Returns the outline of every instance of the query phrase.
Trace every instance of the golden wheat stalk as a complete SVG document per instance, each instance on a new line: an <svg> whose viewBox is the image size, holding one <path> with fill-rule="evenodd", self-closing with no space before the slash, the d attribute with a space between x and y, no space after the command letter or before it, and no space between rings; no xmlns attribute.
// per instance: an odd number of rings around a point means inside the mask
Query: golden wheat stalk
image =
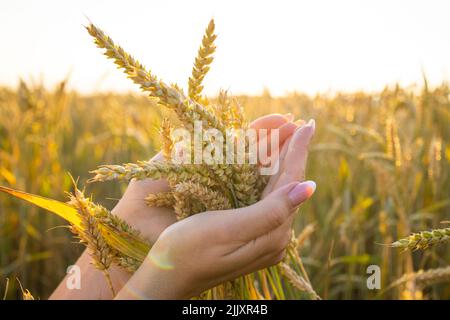
<svg viewBox="0 0 450 320"><path fill-rule="evenodd" d="M192 75L188 81L188 94L191 99L198 102L202 102L202 96L201 96L203 89L202 83L206 75L210 68L209 66L213 61L213 55L216 49L214 42L217 37L214 33L215 27L213 18L209 23L202 40L202 44L199 49L197 57L195 59L194 65L192 71Z"/></svg>
<svg viewBox="0 0 450 320"><path fill-rule="evenodd" d="M191 164L179 164L156 161L141 161L137 163L129 163L122 165L104 165L90 172L96 175L87 182L100 182L114 180L129 180L133 179L142 180L147 178L158 179L166 178L170 182L195 181L211 187L219 186L219 183L210 176L209 172L200 166Z"/></svg>
<svg viewBox="0 0 450 320"><path fill-rule="evenodd" d="M445 228L441 229L434 229L429 231L425 231L414 233L407 237L402 239L398 240L391 244L392 247L401 248L408 250L414 250L425 249L431 246L442 244L450 242L450 228Z"/></svg>
<svg viewBox="0 0 450 320"><path fill-rule="evenodd" d="M317 295L317 294L309 283L301 276L294 271L290 266L285 263L280 263L279 266L281 269L283 274L289 281L294 287L301 291L303 291L311 295L311 297L315 300L321 300L320 296Z"/></svg>
<svg viewBox="0 0 450 320"><path fill-rule="evenodd" d="M19 279L17 277L16 279L19 284L20 288L20 289L22 293L22 300L35 300L34 296L31 293L28 289L24 289ZM6 293L5 291L5 295L6 297ZM7 283L8 285L8 282Z"/></svg>
<svg viewBox="0 0 450 320"><path fill-rule="evenodd" d="M304 243L311 235L315 230L316 225L314 224L316 223L310 223L312 224L308 224L302 231L295 240L295 248L302 248L304 244Z"/></svg>
<svg viewBox="0 0 450 320"><path fill-rule="evenodd" d="M78 227L72 224L71 231L77 235L81 242L87 246L90 254L93 259L93 265L104 273L109 286L114 296L114 291L108 271L113 262L127 270L132 272L138 269L142 261L126 255L111 246L105 239L101 229L106 227L112 232L116 232L128 239L138 240L142 243L148 243L137 230L102 206L94 203L90 199L85 197L84 193L75 186L75 192L69 195L69 200L68 204L77 210L81 219L81 225Z"/></svg>
<svg viewBox="0 0 450 320"><path fill-rule="evenodd" d="M410 273L405 274L398 279L391 283L386 290L393 288L411 281L415 281L416 285L422 288L438 283L450 281L450 266L446 267L426 270L421 270L416 272Z"/></svg>
<svg viewBox="0 0 450 320"><path fill-rule="evenodd" d="M159 193L153 194L149 194L145 199L147 205L151 207L167 207L171 208L173 207L175 203L175 199L173 193L174 192L161 192Z"/></svg>
<svg viewBox="0 0 450 320"><path fill-rule="evenodd" d="M172 158L172 152L174 147L174 143L172 139L172 127L169 120L166 118L164 118L161 123L160 134L162 143L162 147L161 149L163 156L166 161L170 161Z"/></svg>
<svg viewBox="0 0 450 320"><path fill-rule="evenodd" d="M152 74L137 60L130 55L121 47L115 44L113 40L100 29L91 23L86 28L88 32L94 39L95 44L100 48L105 49L104 53L108 58L113 59L116 65L123 70L133 82L139 85L142 91L149 93L151 97L158 98L161 104L175 111L178 117L189 130L193 130L194 122L199 120L204 122L209 127L218 129L222 134L226 135L226 128L219 118L197 102L185 97L182 91L176 86L169 86Z"/></svg>
<svg viewBox="0 0 450 320"><path fill-rule="evenodd" d="M190 181L180 183L175 186L174 192L179 193L189 194L193 198L200 202L207 210L223 210L232 208L232 204L230 203L229 199L224 196L219 192L212 189Z"/></svg>
<svg viewBox="0 0 450 320"><path fill-rule="evenodd" d="M80 214L81 222L81 228L71 227L71 229L79 238L81 243L86 245L93 260L93 265L104 273L106 279L113 296L116 296L108 270L116 255L116 254L107 244L102 235L97 221L94 214L91 209L90 201L86 198L80 190L76 189L73 195L71 195L68 204L76 208Z"/></svg>

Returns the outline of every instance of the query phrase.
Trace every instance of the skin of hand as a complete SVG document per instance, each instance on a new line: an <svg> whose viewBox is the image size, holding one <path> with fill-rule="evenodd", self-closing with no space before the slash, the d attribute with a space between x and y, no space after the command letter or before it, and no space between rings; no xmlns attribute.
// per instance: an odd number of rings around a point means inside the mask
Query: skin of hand
<svg viewBox="0 0 450 320"><path fill-rule="evenodd" d="M264 198L256 204L243 208L229 210L206 212L195 215L171 225L162 232L146 259L141 266L117 295L115 299L185 299L199 294L205 290L221 283L275 264L282 260L291 236L291 226L297 207L312 196L316 185L313 181L299 182L304 178L307 156L307 148L316 128L313 120L309 123L297 129L287 143L283 145L279 158L280 170L276 175L271 176L270 181L264 192Z"/></svg>
<svg viewBox="0 0 450 320"><path fill-rule="evenodd" d="M153 180L147 179L138 181L131 181L124 195L112 211L136 229L141 231L142 235L154 243L164 229L176 222L175 214L172 209L164 208L148 207L143 199L149 194L166 191L168 190L167 183L163 180ZM112 298L111 294L105 283L103 274L97 270L89 263L90 259L89 254L85 251L75 264L80 267L82 274L82 288L79 290L67 290L65 283L68 277L65 278L51 296L50 299L108 299ZM257 129L266 129L270 132L271 129L279 128L279 144L282 149L280 155L286 154L288 144L292 135L299 125L305 124L300 120L293 123L293 117L289 115L271 114L257 119L251 123L251 127ZM110 269L110 274L115 290L119 291L130 278L131 274L113 265ZM161 152L151 160L162 160ZM291 180L296 180L293 174ZM275 180L273 176L271 180Z"/></svg>

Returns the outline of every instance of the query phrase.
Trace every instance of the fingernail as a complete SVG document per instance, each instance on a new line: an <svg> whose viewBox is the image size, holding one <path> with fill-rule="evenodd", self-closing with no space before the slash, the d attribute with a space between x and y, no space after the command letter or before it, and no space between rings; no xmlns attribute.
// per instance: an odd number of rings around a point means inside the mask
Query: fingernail
<svg viewBox="0 0 450 320"><path fill-rule="evenodd" d="M294 117L292 113L288 113L284 114L284 116L289 122L292 121L293 121Z"/></svg>
<svg viewBox="0 0 450 320"><path fill-rule="evenodd" d="M310 119L306 125L307 126L311 127L311 128L315 129L315 121L314 119Z"/></svg>
<svg viewBox="0 0 450 320"><path fill-rule="evenodd" d="M299 205L306 200L311 197L311 196L314 192L316 188L316 183L313 181L307 181L299 183L288 193L288 196L293 206L295 207Z"/></svg>

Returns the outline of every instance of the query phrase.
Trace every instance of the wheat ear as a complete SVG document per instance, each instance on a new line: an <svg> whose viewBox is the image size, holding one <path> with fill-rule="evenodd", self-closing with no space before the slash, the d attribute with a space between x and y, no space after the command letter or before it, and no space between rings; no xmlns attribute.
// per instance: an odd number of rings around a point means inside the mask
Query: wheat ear
<svg viewBox="0 0 450 320"><path fill-rule="evenodd" d="M425 231L414 233L407 237L399 240L391 244L392 247L402 248L406 250L414 250L425 249L431 246L442 244L450 242L450 227L448 228L438 229L434 229L429 231Z"/></svg>
<svg viewBox="0 0 450 320"><path fill-rule="evenodd" d="M191 181L198 182L210 187L219 185L217 181L210 177L210 172L201 166L189 164L180 164L155 161L141 161L136 164L132 163L121 165L104 165L91 172L95 174L95 176L87 181L92 182L116 180L128 180L135 179L140 180L148 178L157 179L166 178L170 182Z"/></svg>
<svg viewBox="0 0 450 320"><path fill-rule="evenodd" d="M174 147L174 143L172 139L172 128L170 122L167 118L164 118L161 124L160 133L162 144L162 148L161 148L163 156L166 161L170 161L172 157L172 151Z"/></svg>
<svg viewBox="0 0 450 320"><path fill-rule="evenodd" d="M88 32L94 39L95 44L99 47L106 50L104 53L108 58L113 59L116 65L123 70L133 82L139 85L142 91L149 93L151 97L158 98L161 104L175 111L178 117L189 130L193 130L194 122L198 120L204 121L209 127L216 128L224 135L226 134L226 128L219 118L214 114L197 102L185 97L182 91L175 85L169 86L152 74L137 60L130 55L121 47L115 44L113 40L100 29L91 23L86 28Z"/></svg>
<svg viewBox="0 0 450 320"><path fill-rule="evenodd" d="M301 291L302 291L306 292L310 294L314 300L321 300L320 296L317 295L317 294L308 282L301 276L294 271L290 266L285 263L280 263L280 267L284 275L294 287Z"/></svg>
<svg viewBox="0 0 450 320"><path fill-rule="evenodd" d="M175 203L175 199L173 193L174 192L161 192L159 193L153 194L149 194L145 199L147 205L151 207L172 207Z"/></svg>
<svg viewBox="0 0 450 320"><path fill-rule="evenodd" d="M31 293L28 289L24 289L22 285L20 280L17 277L16 279L19 284L20 288L20 289L22 293L22 299L25 300L35 300L34 296ZM8 280L7 283L8 285ZM6 292L5 295L6 297Z"/></svg>
<svg viewBox="0 0 450 320"><path fill-rule="evenodd" d="M299 248L303 247L304 242L308 239L315 230L315 223L310 223L312 224L308 224L302 231L295 240L295 248Z"/></svg>
<svg viewBox="0 0 450 320"><path fill-rule="evenodd" d="M188 82L188 93L190 98L195 101L202 102L202 96L201 96L203 89L202 83L206 75L210 68L210 65L213 61L213 55L216 49L214 42L217 36L214 34L215 28L214 20L212 19L209 23L202 40L202 44L199 49L197 57L196 57L192 71L192 74Z"/></svg>
<svg viewBox="0 0 450 320"><path fill-rule="evenodd" d="M177 184L174 191L180 193L186 193L191 195L191 197L201 202L207 210L224 210L232 208L232 206L228 198L219 192L212 189L199 184L188 181L189 182L185 182Z"/></svg>
<svg viewBox="0 0 450 320"><path fill-rule="evenodd" d="M389 287L384 290L388 290L408 282L413 281L419 286L423 288L424 287L432 285L438 283L443 282L450 281L450 266L446 267L426 270L421 270L416 272L405 274L395 281L388 286Z"/></svg>
<svg viewBox="0 0 450 320"><path fill-rule="evenodd" d="M71 227L71 230L80 237L80 241L86 245L93 260L93 265L104 273L105 278L114 297L115 293L108 270L115 256L113 250L108 246L100 232L98 222L95 217L95 215L90 209L90 202L79 189L75 189L75 193L70 196L69 204L78 210L81 220L81 228Z"/></svg>

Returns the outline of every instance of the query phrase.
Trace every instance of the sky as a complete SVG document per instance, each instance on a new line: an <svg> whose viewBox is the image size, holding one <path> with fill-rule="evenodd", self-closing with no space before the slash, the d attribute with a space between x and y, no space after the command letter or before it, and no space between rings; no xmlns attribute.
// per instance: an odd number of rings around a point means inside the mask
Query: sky
<svg viewBox="0 0 450 320"><path fill-rule="evenodd" d="M308 93L363 90L376 91L388 84L408 85L421 82L423 70L432 85L449 79L450 65L450 1L387 0L324 0L304 1L270 0L248 1L238 0L218 1L132 0L120 1L66 0L0 0L0 85L16 86L20 78L30 81L43 81L48 87L67 77L71 88L87 93L98 91L136 91L136 86L114 67L113 63L102 56L83 27L91 20L158 76L168 82L175 82L185 87L205 28L211 18L215 19L218 36L216 58L205 81L206 92L213 95L221 88L228 89L234 94L260 94L266 87L274 96L296 91Z"/></svg>

